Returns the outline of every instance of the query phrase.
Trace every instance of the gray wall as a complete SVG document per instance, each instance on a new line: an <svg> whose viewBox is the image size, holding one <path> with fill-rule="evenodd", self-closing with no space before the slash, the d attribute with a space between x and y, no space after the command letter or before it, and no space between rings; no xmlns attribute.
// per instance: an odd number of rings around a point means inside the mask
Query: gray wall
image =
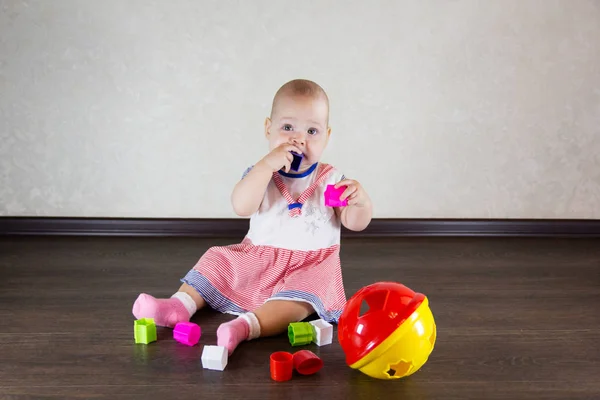
<svg viewBox="0 0 600 400"><path fill-rule="evenodd" d="M483 1L246 1L40 1L0 0L0 215L143 217L233 217L229 194L245 168L263 156L268 147L262 130L273 94L282 83L297 76L316 80L328 91L332 104L332 139L323 159L364 184L375 201L375 217L560 218L600 218L600 7L598 1L497 0Z"/></svg>

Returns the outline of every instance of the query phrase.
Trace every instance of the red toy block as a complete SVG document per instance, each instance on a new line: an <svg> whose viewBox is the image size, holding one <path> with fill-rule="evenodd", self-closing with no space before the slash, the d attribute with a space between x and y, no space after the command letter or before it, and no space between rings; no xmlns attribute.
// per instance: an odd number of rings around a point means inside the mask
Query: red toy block
<svg viewBox="0 0 600 400"><path fill-rule="evenodd" d="M308 350L302 350L294 353L293 358L294 367L299 374L306 375L310 375L314 374L320 370L323 366L323 361L316 355L312 352Z"/></svg>
<svg viewBox="0 0 600 400"><path fill-rule="evenodd" d="M287 381L291 379L293 371L294 363L294 358L292 354L288 352L280 351L271 354L270 359L270 368L271 378L276 381L281 382Z"/></svg>

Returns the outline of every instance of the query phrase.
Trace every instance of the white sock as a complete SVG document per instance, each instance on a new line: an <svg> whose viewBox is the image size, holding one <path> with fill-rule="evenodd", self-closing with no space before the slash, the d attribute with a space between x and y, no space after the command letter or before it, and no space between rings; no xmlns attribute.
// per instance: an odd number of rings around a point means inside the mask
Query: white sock
<svg viewBox="0 0 600 400"><path fill-rule="evenodd" d="M249 312L244 314L240 315L240 318L243 318L247 323L248 321L249 328L249 332L248 339L246 340L250 340L255 339L259 337L261 332L260 324L255 314L251 312Z"/></svg>
<svg viewBox="0 0 600 400"><path fill-rule="evenodd" d="M172 298L176 298L180 300L190 315L190 317L197 311L197 307L195 302L192 297L188 294L184 292L177 292L170 297Z"/></svg>

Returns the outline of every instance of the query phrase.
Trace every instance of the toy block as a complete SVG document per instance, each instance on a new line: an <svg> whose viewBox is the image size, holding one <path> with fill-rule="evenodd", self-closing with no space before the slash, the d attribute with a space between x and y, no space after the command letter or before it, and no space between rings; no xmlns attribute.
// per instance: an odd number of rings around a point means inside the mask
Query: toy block
<svg viewBox="0 0 600 400"><path fill-rule="evenodd" d="M223 371L227 365L228 359L228 352L226 348L221 346L204 346L203 352L201 358L202 366L206 369Z"/></svg>
<svg viewBox="0 0 600 400"><path fill-rule="evenodd" d="M344 192L348 186L342 186L336 189L334 185L327 185L326 189L324 193L325 201L325 206L336 207L343 207L348 205L348 198L340 202L340 197Z"/></svg>
<svg viewBox="0 0 600 400"><path fill-rule="evenodd" d="M198 343L201 336L201 328L197 324L189 322L180 322L176 324L173 332L173 336L175 340L181 343L189 346L193 346Z"/></svg>
<svg viewBox="0 0 600 400"><path fill-rule="evenodd" d="M308 350L301 350L293 354L293 359L294 367L299 374L306 375L311 375L316 373L321 370L324 364L322 360L316 355L312 352Z"/></svg>
<svg viewBox="0 0 600 400"><path fill-rule="evenodd" d="M333 325L321 319L317 320L308 322L313 326L315 332L314 335L313 342L319 346L328 345L332 343L333 333Z"/></svg>
<svg viewBox="0 0 600 400"><path fill-rule="evenodd" d="M297 346L309 344L312 342L314 333L313 328L311 324L307 322L297 322L293 323L290 323L288 327L288 335L291 346Z"/></svg>
<svg viewBox="0 0 600 400"><path fill-rule="evenodd" d="M157 340L156 327L154 319L150 318L144 318L134 321L134 333L135 343L139 343L148 344Z"/></svg>
<svg viewBox="0 0 600 400"><path fill-rule="evenodd" d="M282 382L290 380L292 378L294 365L293 360L293 355L288 352L280 351L271 354L270 359L270 370L271 378L275 381Z"/></svg>
<svg viewBox="0 0 600 400"><path fill-rule="evenodd" d="M304 155L293 152L291 152L293 156L293 160L290 167L290 170L295 171L297 172L299 169Z"/></svg>

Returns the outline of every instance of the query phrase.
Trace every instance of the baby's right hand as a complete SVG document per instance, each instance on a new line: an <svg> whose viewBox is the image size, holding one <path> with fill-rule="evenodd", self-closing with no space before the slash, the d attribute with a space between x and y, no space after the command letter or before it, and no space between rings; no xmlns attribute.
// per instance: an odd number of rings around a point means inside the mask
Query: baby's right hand
<svg viewBox="0 0 600 400"><path fill-rule="evenodd" d="M293 151L299 154L303 153L295 145L287 143L284 143L274 149L264 157L261 161L263 163L274 172L281 170L283 168L284 172L289 172L293 161L293 155L290 153Z"/></svg>

